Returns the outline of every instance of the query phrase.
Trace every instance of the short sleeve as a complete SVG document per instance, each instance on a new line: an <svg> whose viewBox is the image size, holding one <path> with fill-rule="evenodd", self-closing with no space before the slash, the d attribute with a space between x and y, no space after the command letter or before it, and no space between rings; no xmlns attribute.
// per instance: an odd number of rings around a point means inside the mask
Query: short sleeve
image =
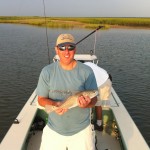
<svg viewBox="0 0 150 150"><path fill-rule="evenodd" d="M49 97L49 85L48 87L49 81L49 77L48 73L44 70L42 70L41 74L40 74L37 87L36 92L37 95L40 96L45 97Z"/></svg>

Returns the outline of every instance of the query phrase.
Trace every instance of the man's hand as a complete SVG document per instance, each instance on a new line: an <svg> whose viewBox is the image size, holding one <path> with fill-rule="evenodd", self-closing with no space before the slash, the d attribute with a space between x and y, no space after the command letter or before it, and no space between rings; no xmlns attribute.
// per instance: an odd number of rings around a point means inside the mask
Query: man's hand
<svg viewBox="0 0 150 150"><path fill-rule="evenodd" d="M63 115L64 113L68 111L68 108L59 108L54 111L59 115ZM55 106L58 107L62 105L64 103L62 102L55 102Z"/></svg>
<svg viewBox="0 0 150 150"><path fill-rule="evenodd" d="M69 110L66 108L59 108L54 111L59 115L62 115Z"/></svg>
<svg viewBox="0 0 150 150"><path fill-rule="evenodd" d="M89 96L85 96L81 95L83 96L79 96L77 102L78 102L78 106L82 108L87 108L87 107L91 102L91 100Z"/></svg>

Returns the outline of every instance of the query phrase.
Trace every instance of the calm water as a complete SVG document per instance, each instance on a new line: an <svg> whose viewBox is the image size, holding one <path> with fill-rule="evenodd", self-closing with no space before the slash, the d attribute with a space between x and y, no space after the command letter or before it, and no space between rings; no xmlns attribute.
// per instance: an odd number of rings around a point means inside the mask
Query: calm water
<svg viewBox="0 0 150 150"><path fill-rule="evenodd" d="M149 145L150 145L150 112L149 114L150 106L150 36L150 30L139 29L141 30L133 29L112 29L108 30L97 32L96 54L100 60L99 64L111 74L113 78L113 86L140 130ZM48 62L48 57L47 55L48 51L46 45L45 29L29 26L5 24L0 24L0 141L3 138L13 121L35 88L36 86L40 71ZM75 29L71 30L67 29L48 29L50 55L51 62L55 53L54 52L55 40L60 33L72 33L78 41L89 33L91 32L91 30L85 29ZM78 52L81 53L88 52L93 49L94 41L94 35L78 45Z"/></svg>

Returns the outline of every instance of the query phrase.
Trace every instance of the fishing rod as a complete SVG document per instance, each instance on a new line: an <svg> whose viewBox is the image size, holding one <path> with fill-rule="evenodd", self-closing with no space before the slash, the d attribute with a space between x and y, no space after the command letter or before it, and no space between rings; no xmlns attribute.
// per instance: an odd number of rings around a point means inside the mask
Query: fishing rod
<svg viewBox="0 0 150 150"><path fill-rule="evenodd" d="M105 26L100 26L86 36L76 43L76 46L78 44L88 37L92 34L96 32L98 30L104 27Z"/></svg>
<svg viewBox="0 0 150 150"><path fill-rule="evenodd" d="M49 57L50 55L48 43L48 39L47 26L46 16L45 5L45 1L43 0L44 16L45 18L46 32L47 45L48 55L48 61L50 65L50 61ZM99 26L99 27L95 29L95 30L90 33L85 37L76 43L76 45L80 43L81 42L94 33L100 29L104 27L105 26Z"/></svg>
<svg viewBox="0 0 150 150"><path fill-rule="evenodd" d="M44 11L43 14L44 12L45 23L46 29L45 27L46 31L46 38L47 42L46 40L47 46L47 48L48 52L47 50L48 54L48 62L50 65L50 58L49 60L50 54L48 42L48 36L47 25L46 14L45 5L45 1L43 0L43 7Z"/></svg>

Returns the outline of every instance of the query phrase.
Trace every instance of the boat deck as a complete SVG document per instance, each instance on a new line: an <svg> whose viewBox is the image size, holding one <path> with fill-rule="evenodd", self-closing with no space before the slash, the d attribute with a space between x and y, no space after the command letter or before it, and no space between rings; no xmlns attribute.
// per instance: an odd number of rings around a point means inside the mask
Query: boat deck
<svg viewBox="0 0 150 150"><path fill-rule="evenodd" d="M121 148L119 142L115 137L114 135L114 137L109 135L108 133L96 131L97 140L98 142L97 141L97 146L98 150L121 150Z"/></svg>
<svg viewBox="0 0 150 150"><path fill-rule="evenodd" d="M29 141L27 148L27 150L39 150L41 142L42 132L43 131L37 131L33 134L35 135L32 135L31 139ZM36 143L36 144L35 145L35 143Z"/></svg>

